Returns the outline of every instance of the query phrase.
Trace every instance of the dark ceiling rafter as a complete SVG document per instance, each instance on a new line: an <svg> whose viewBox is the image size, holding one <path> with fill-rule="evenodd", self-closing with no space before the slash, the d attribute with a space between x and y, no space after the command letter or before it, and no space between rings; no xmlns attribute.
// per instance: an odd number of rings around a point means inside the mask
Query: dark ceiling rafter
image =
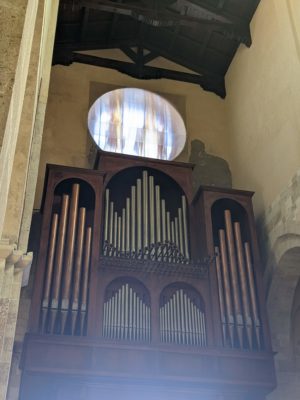
<svg viewBox="0 0 300 400"><path fill-rule="evenodd" d="M114 13L112 17L112 21L109 35L108 36L111 41L114 38L115 32L116 29L119 16L117 13ZM121 3L122 3L122 0L119 0L116 2Z"/></svg>
<svg viewBox="0 0 300 400"><path fill-rule="evenodd" d="M210 4L203 0L177 0L176 3L189 3L203 12L207 12L211 15L215 17L223 18L231 23L224 26L223 25L219 25L220 30L223 34L228 36L239 41L244 44L248 47L250 47L252 42L251 35L248 22L238 17L233 14L229 13L224 10L224 6L227 0L223 0L218 3L218 7L211 6Z"/></svg>
<svg viewBox="0 0 300 400"><path fill-rule="evenodd" d="M191 83L200 85L205 90L214 92L219 96L223 98L226 96L224 82L216 84L215 79L211 76L207 76L171 70L167 69L148 66L143 66L142 72L138 77L137 74L136 65L133 63L99 57L73 52L70 63L74 62L107 68L113 69L133 77L146 80L151 79L159 79L163 78Z"/></svg>
<svg viewBox="0 0 300 400"><path fill-rule="evenodd" d="M220 10L220 8L215 8L208 5L201 0L196 2L184 0L176 0L174 5L167 8L154 10L146 6L137 6L109 0L82 0L81 4L85 7L106 12L123 15L133 18L141 22L157 27L170 27L180 25L190 25L205 24L210 25L230 38L237 40L249 47L251 44L251 35L248 25L242 20L234 16ZM194 7L198 12L200 16L194 18L189 11L189 7ZM178 12L170 11L176 6ZM185 10L184 14L181 10Z"/></svg>
<svg viewBox="0 0 300 400"><path fill-rule="evenodd" d="M244 0L240 2L233 0L164 0L61 0L53 60L53 64L69 65L74 61L114 69L140 79L154 79L165 78L188 82L200 85L203 89L211 91L225 98L224 76L240 43L251 46L251 38L249 24L259 0ZM119 49L129 58L129 62L120 61L78 53L84 51L102 50L103 49ZM159 68L147 65L158 57L162 57L191 71L190 73L172 69Z"/></svg>
<svg viewBox="0 0 300 400"><path fill-rule="evenodd" d="M81 42L85 40L85 36L86 36L88 22L90 9L85 7L83 9L83 13L81 25L80 36L80 40Z"/></svg>

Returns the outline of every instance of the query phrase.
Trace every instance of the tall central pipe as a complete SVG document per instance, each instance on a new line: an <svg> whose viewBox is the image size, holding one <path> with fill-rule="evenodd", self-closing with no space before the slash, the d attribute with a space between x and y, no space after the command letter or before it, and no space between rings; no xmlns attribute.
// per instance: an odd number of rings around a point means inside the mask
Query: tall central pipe
<svg viewBox="0 0 300 400"><path fill-rule="evenodd" d="M139 253L142 249L142 194L141 183L141 179L137 179L137 252Z"/></svg>
<svg viewBox="0 0 300 400"><path fill-rule="evenodd" d="M131 188L131 250L134 254L136 250L136 188L137 187L133 186Z"/></svg>
<svg viewBox="0 0 300 400"><path fill-rule="evenodd" d="M144 249L148 248L149 243L148 238L148 173L147 171L143 171L143 243Z"/></svg>

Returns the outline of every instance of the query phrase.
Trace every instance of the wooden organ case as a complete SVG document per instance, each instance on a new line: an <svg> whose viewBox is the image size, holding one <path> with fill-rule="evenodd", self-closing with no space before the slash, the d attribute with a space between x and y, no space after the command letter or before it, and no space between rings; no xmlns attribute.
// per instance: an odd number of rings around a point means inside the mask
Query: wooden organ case
<svg viewBox="0 0 300 400"><path fill-rule="evenodd" d="M259 259L250 192L202 187L192 199L191 179L192 165L98 152L95 171L48 165L43 208L43 218L29 330L24 347L21 367L23 371L20 400L46 399L140 399L261 400L275 387L273 359L265 308Z"/></svg>

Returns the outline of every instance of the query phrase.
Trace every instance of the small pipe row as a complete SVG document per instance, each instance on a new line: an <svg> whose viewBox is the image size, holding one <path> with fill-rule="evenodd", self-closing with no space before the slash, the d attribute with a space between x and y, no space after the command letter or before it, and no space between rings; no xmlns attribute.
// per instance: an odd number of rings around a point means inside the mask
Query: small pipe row
<svg viewBox="0 0 300 400"><path fill-rule="evenodd" d="M206 336L205 315L193 302L185 292L181 289L178 289L173 295L164 305L160 307L160 329L161 341L167 343L201 346L206 346Z"/></svg>
<svg viewBox="0 0 300 400"><path fill-rule="evenodd" d="M112 339L150 342L150 308L128 284L124 284L104 303L103 316L103 336L108 339Z"/></svg>

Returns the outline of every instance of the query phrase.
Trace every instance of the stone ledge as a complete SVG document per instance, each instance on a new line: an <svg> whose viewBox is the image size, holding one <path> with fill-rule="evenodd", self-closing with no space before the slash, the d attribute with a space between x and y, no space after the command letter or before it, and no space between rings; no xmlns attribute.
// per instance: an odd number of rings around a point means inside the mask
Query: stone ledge
<svg viewBox="0 0 300 400"><path fill-rule="evenodd" d="M13 265L15 273L23 270L31 265L33 257L33 252L25 253L25 255L23 251L17 249L17 244L10 244L8 239L0 239L0 263L5 263L5 270Z"/></svg>

